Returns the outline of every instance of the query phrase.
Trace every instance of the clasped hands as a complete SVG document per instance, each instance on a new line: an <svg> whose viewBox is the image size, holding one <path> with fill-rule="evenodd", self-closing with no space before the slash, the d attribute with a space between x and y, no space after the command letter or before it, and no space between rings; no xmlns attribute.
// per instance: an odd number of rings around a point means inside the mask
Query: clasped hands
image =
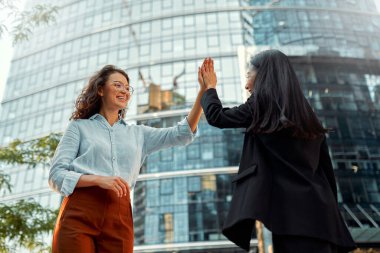
<svg viewBox="0 0 380 253"><path fill-rule="evenodd" d="M208 57L203 61L202 66L198 68L198 80L200 87L201 90L204 91L211 88L216 88L217 80L216 74L214 70L214 63L212 58Z"/></svg>

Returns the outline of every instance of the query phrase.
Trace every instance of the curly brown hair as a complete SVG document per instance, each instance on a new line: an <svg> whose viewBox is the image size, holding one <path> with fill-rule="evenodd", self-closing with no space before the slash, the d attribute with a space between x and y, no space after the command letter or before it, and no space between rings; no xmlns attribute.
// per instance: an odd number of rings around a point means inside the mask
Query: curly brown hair
<svg viewBox="0 0 380 253"><path fill-rule="evenodd" d="M88 83L83 89L81 93L78 97L75 103L76 110L71 114L70 120L82 119L86 119L90 118L93 114L99 113L101 105L101 99L98 93L100 87L103 87L106 83L110 75L116 72L120 73L126 78L129 84L129 78L127 74L124 70L120 69L113 65L107 65L97 72L90 78ZM119 110L119 117L124 118L125 116L125 109L121 109L123 110Z"/></svg>

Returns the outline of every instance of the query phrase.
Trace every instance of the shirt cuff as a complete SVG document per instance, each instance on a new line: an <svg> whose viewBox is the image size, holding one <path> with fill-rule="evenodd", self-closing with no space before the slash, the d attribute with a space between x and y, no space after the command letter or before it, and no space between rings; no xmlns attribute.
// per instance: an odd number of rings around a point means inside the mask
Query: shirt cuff
<svg viewBox="0 0 380 253"><path fill-rule="evenodd" d="M61 193L62 193L66 196L68 196L72 194L80 177L82 174L72 171L68 171L64 178L61 189Z"/></svg>
<svg viewBox="0 0 380 253"><path fill-rule="evenodd" d="M184 117L186 118L179 122L178 121L179 129L179 134L182 135L188 135L192 137L192 139L193 139L198 136L199 136L198 125L196 128L194 132L192 132L191 128L188 121L188 117Z"/></svg>

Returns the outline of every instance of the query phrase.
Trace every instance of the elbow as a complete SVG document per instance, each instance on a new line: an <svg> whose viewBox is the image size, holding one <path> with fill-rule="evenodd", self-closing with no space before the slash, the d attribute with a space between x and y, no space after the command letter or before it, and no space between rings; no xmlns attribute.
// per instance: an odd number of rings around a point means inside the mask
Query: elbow
<svg viewBox="0 0 380 253"><path fill-rule="evenodd" d="M219 128L223 128L222 124L221 123L221 108L219 107L216 108L210 107L209 106L208 110L204 111L205 116L209 125Z"/></svg>
<svg viewBox="0 0 380 253"><path fill-rule="evenodd" d="M60 177L59 169L58 169L54 166L50 168L48 180L48 184L50 188L54 191L58 193L63 194L60 189L62 188L62 181L64 180L60 180L61 176Z"/></svg>
<svg viewBox="0 0 380 253"><path fill-rule="evenodd" d="M186 136L181 136L181 137L178 141L177 145L180 146L186 146L190 144L194 141L195 137L194 135L184 135Z"/></svg>
<svg viewBox="0 0 380 253"><path fill-rule="evenodd" d="M54 183L53 177L54 178L53 168L50 168L48 180L48 183L50 187L51 188L53 189L55 184Z"/></svg>
<svg viewBox="0 0 380 253"><path fill-rule="evenodd" d="M49 187L53 190L57 192L59 192L58 185L56 181L55 173L52 172L52 168L49 173L48 182Z"/></svg>
<svg viewBox="0 0 380 253"><path fill-rule="evenodd" d="M185 139L184 146L186 146L190 144L194 141L195 137L193 136L189 136L189 137Z"/></svg>
<svg viewBox="0 0 380 253"><path fill-rule="evenodd" d="M207 121L209 125L216 127L218 127L218 125L215 119L209 118L207 118Z"/></svg>

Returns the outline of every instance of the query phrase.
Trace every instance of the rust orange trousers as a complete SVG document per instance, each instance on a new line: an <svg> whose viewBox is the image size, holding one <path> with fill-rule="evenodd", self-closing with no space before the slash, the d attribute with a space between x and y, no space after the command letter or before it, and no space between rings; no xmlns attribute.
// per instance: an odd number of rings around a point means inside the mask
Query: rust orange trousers
<svg viewBox="0 0 380 253"><path fill-rule="evenodd" d="M107 190L97 187L86 187L82 188L76 188L73 193L69 197L65 197L62 203L53 235L52 253L132 253L134 236L133 231L133 220L129 192L126 197L119 198L113 191Z"/></svg>

